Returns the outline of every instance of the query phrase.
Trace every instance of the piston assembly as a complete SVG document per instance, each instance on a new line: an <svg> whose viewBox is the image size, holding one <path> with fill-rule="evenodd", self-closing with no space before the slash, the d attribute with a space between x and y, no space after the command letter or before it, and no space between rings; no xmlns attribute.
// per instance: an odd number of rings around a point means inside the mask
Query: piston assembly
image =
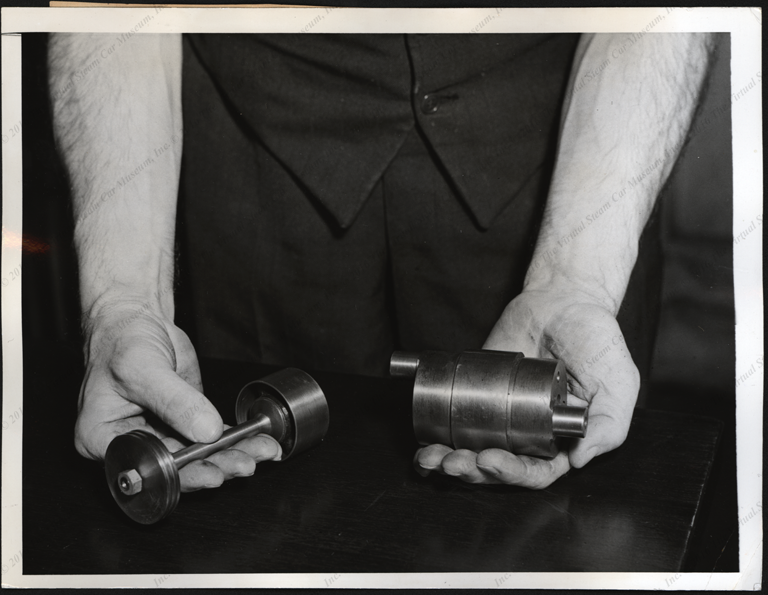
<svg viewBox="0 0 768 595"><path fill-rule="evenodd" d="M134 430L112 440L106 452L105 461L107 483L116 502L129 517L142 524L152 524L167 516L177 507L180 494L179 469L193 461L205 458L242 440L260 434L269 434L282 446L282 461L318 444L326 434L329 423L329 412L324 394L313 378L301 370L288 368L248 384L241 390L236 402L236 426L226 430L216 442L195 444L171 454L161 440L152 434L142 430Z"/></svg>
<svg viewBox="0 0 768 595"><path fill-rule="evenodd" d="M414 378L413 401L412 407L414 431L419 444L442 444L453 448L479 451L491 448L502 449L516 454L552 458L561 450L561 437L584 438L587 428L587 408L567 406L567 378L565 366L559 360L528 358L521 353L481 350L454 354L432 351L418 353L394 352L390 362L390 375Z"/></svg>

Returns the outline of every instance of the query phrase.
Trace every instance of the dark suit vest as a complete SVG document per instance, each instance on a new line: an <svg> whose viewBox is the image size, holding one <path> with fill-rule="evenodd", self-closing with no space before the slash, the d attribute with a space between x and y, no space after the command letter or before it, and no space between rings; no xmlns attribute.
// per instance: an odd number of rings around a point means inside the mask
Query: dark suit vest
<svg viewBox="0 0 768 595"><path fill-rule="evenodd" d="M242 35L192 35L192 46L233 114L253 141L261 143L318 198L341 227L348 227L416 121L478 224L484 229L521 192L538 192L556 143L561 106L578 34L306 35L302 34Z"/></svg>

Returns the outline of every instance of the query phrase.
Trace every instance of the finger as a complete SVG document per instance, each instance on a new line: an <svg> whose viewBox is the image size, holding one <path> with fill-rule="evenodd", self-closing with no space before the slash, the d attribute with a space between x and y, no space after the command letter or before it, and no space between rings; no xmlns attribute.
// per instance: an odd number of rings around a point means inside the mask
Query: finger
<svg viewBox="0 0 768 595"><path fill-rule="evenodd" d="M131 401L151 411L167 424L186 438L195 442L212 442L219 438L223 430L222 420L218 412L209 400L182 379L169 367L165 365L150 352L148 357L137 357L130 366L123 365L115 372L121 385L131 388L126 396Z"/></svg>
<svg viewBox="0 0 768 595"><path fill-rule="evenodd" d="M477 462L478 454L472 451L464 449L458 449L445 456L442 462L442 472L447 475L457 477L466 482L471 483L500 483L496 475L487 473L477 466Z"/></svg>
<svg viewBox="0 0 768 595"><path fill-rule="evenodd" d="M206 460L218 466L224 474L225 481L235 477L246 477L254 474L256 467L256 461L248 454L235 448L231 448L220 451L209 456Z"/></svg>
<svg viewBox="0 0 768 595"><path fill-rule="evenodd" d="M270 461L279 461L282 456L282 447L273 437L267 434L260 434L244 439L236 443L228 448L236 449L245 453L257 462ZM172 454L187 446L172 436L166 436L159 430L155 428L154 433L162 438L163 442ZM229 429L231 426L224 424L224 429Z"/></svg>
<svg viewBox="0 0 768 595"><path fill-rule="evenodd" d="M205 463L210 463L219 468L220 473L208 465L195 465L191 463L179 470L179 474L182 491L194 491L204 488L218 487L223 482L235 477L246 477L254 474L257 462L269 460L279 460L282 450L279 444L271 437L267 435L259 435L238 442L232 447L210 455L205 459ZM162 440L170 452L175 452L185 447L181 442L172 437L167 437Z"/></svg>
<svg viewBox="0 0 768 595"><path fill-rule="evenodd" d="M476 466L490 476L502 483L534 489L544 489L569 470L569 463L568 454L564 452L559 453L556 457L550 460L513 454L499 449L487 449L477 455Z"/></svg>
<svg viewBox="0 0 768 595"><path fill-rule="evenodd" d="M566 404L569 406L584 408L588 406L588 402L584 398L574 395L569 392L567 395L567 399Z"/></svg>
<svg viewBox="0 0 768 595"><path fill-rule="evenodd" d="M187 446L180 441L173 437L168 436L166 437L163 436L162 432L155 430L155 434L159 436L166 447L170 453L174 453L186 447Z"/></svg>
<svg viewBox="0 0 768 595"><path fill-rule="evenodd" d="M212 461L209 459L194 461L179 469L180 488L181 492L190 492L202 489L213 488L220 486L226 480L234 476L234 473L223 470L216 460ZM170 436L162 438L162 441L170 453L175 453L188 446L175 438ZM154 430L157 435L162 436L163 432L159 431L155 428Z"/></svg>
<svg viewBox="0 0 768 595"><path fill-rule="evenodd" d="M596 456L618 447L626 437L639 390L640 380L638 371L627 348L626 343L615 319L609 315L589 317L595 323L590 332L579 330L577 322L569 319L562 325L563 329L572 322L576 327L572 329L566 328L562 342L562 356L569 373L569 388L576 396L589 402L589 416L586 437L573 442L570 453L570 464L575 467L581 467Z"/></svg>
<svg viewBox="0 0 768 595"><path fill-rule="evenodd" d="M631 420L631 411L628 417L623 414L616 416L600 412L595 399L590 409L587 434L585 438L576 441L569 453L570 463L574 468L581 468L595 457L617 448L625 441Z"/></svg>
<svg viewBox="0 0 768 595"><path fill-rule="evenodd" d="M226 479L225 474L217 465L207 460L198 460L192 462L185 466L179 471L180 487L182 492L188 492L219 487Z"/></svg>
<svg viewBox="0 0 768 595"><path fill-rule="evenodd" d="M415 469L420 475L425 476L434 470L442 470L441 464L444 457L454 450L444 445L439 444L435 444L419 449L415 454L413 463Z"/></svg>
<svg viewBox="0 0 768 595"><path fill-rule="evenodd" d="M236 443L232 448L236 449L245 453L256 462L269 461L279 461L282 457L282 449L279 443L271 436L264 434L259 434Z"/></svg>
<svg viewBox="0 0 768 595"><path fill-rule="evenodd" d="M75 425L75 447L82 456L96 460L102 460L110 443L116 436L137 429L150 430L143 416L141 407L124 399L114 389L112 383L105 374L99 373L88 366L81 386L79 398L80 410Z"/></svg>
<svg viewBox="0 0 768 595"><path fill-rule="evenodd" d="M570 464L577 468L582 467L594 457L619 447L627 437L639 389L639 374L627 352L626 359L617 353L618 358L610 358L611 368L602 370L601 380L597 384L597 390L592 398L589 408L587 433L584 438L576 441L570 452Z"/></svg>

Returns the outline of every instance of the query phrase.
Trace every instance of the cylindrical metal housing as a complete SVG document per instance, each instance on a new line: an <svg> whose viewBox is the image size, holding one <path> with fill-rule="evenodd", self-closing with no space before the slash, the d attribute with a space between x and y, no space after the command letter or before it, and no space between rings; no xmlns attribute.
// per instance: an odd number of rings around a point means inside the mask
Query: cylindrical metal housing
<svg viewBox="0 0 768 595"><path fill-rule="evenodd" d="M513 453L543 457L554 457L559 450L552 429L553 407L565 404L567 399L566 376L565 369L562 363L556 360L529 358L523 358L519 364L516 375L510 387L510 394L508 416L508 450Z"/></svg>
<svg viewBox="0 0 768 595"><path fill-rule="evenodd" d="M488 351L465 351L458 357L451 401L451 432L454 448L479 451L489 448L498 448L507 450L507 403L511 378L523 356L519 353Z"/></svg>
<svg viewBox="0 0 768 595"><path fill-rule="evenodd" d="M446 444L451 444L451 398L456 367L455 357L446 353L428 351L420 354L418 367L415 376L412 407L413 413L413 425L416 438L421 444L431 444L435 443Z"/></svg>
<svg viewBox="0 0 768 595"><path fill-rule="evenodd" d="M554 457L560 449L559 437L584 437L587 426L587 409L567 406L567 373L562 361L550 359L525 358L521 353L482 350L451 354L430 351L417 354L394 352L391 364L392 375L414 375L413 408L413 424L416 438L420 444L439 444L478 451L490 448L500 448L513 453L543 457Z"/></svg>

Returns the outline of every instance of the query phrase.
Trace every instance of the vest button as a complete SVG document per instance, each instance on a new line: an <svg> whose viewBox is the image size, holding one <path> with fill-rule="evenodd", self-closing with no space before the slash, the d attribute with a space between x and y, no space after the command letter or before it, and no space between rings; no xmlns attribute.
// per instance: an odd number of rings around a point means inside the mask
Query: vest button
<svg viewBox="0 0 768 595"><path fill-rule="evenodd" d="M422 98L420 107L422 114L428 115L436 113L438 110L440 102L438 97L434 94L425 94Z"/></svg>

